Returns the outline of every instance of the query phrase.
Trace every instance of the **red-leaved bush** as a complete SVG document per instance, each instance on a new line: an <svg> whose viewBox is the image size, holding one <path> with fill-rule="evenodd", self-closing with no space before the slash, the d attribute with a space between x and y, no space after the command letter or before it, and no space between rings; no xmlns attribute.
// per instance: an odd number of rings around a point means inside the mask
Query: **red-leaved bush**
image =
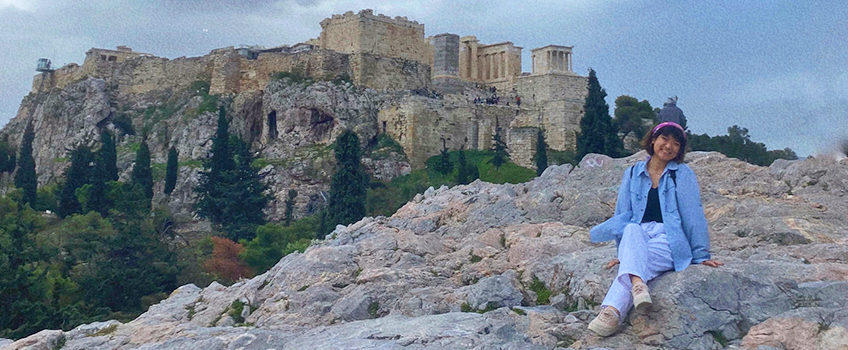
<svg viewBox="0 0 848 350"><path fill-rule="evenodd" d="M205 271L215 275L219 282L226 284L230 284L243 277L248 278L253 277L255 274L247 265L239 260L238 255L245 250L241 244L232 241L226 238L213 236L211 239L213 243L213 248L212 257L204 263L204 267Z"/></svg>

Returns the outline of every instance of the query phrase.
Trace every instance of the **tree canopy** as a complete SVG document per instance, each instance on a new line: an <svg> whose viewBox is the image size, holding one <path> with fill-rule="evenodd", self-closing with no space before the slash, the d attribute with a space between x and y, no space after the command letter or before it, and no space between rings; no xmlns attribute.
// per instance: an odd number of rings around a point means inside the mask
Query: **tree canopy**
<svg viewBox="0 0 848 350"><path fill-rule="evenodd" d="M22 193L22 203L28 203L32 206L35 205L37 193L37 176L35 167L35 163L33 155L34 127L32 122L28 122L22 140L19 157L17 157L18 165L18 170L15 176L14 182L16 187L21 189Z"/></svg>
<svg viewBox="0 0 848 350"><path fill-rule="evenodd" d="M584 115L580 122L580 131L577 136L577 159L582 159L582 157L589 153L595 153L604 154L613 157L620 157L623 153L623 145L617 134L617 130L613 124L609 114L609 107L605 100L607 93L600 85L594 70L590 69L588 81L588 94L585 100L584 107Z"/></svg>
<svg viewBox="0 0 848 350"><path fill-rule="evenodd" d="M358 136L352 130L346 130L336 138L335 155L338 167L331 180L329 204L326 213L325 222L321 225L321 229L326 232L320 232L321 236L327 234L338 224L345 225L358 221L367 214L365 206L368 180L368 176L361 164L361 150Z"/></svg>

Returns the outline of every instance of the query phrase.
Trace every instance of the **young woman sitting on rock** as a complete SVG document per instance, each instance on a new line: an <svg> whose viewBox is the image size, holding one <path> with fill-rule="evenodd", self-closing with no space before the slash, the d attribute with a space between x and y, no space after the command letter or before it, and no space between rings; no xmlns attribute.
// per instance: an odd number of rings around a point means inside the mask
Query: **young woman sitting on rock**
<svg viewBox="0 0 848 350"><path fill-rule="evenodd" d="M651 298L646 283L666 271L681 271L693 263L716 267L724 265L716 260L711 260L709 249L709 232L700 197L700 191L696 176L690 167L683 163L685 153L686 139L682 126L672 122L663 122L656 126L642 141L642 146L650 156L647 161L641 161L625 170L619 191L614 216L591 229L590 233L592 242L601 242L615 239L619 257L606 264L609 269L620 263L617 275L602 303L602 312L587 326L590 330L604 337L614 334L632 306L641 309L651 304Z"/></svg>

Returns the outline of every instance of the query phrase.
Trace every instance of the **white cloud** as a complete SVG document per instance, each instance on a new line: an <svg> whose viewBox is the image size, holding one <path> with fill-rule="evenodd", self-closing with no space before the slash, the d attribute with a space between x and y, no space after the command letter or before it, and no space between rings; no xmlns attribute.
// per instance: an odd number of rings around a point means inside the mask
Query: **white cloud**
<svg viewBox="0 0 848 350"><path fill-rule="evenodd" d="M28 0L0 0L0 9L8 7L12 7L16 8L20 10L30 11L34 10L36 6L35 6L38 1Z"/></svg>

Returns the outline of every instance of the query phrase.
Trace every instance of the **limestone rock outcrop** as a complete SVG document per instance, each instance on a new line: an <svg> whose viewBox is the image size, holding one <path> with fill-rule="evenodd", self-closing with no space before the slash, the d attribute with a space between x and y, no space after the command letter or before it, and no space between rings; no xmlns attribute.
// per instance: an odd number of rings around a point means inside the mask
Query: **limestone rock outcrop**
<svg viewBox="0 0 848 350"><path fill-rule="evenodd" d="M848 347L848 230L845 205L848 194L848 162L817 159L777 162L768 168L755 166L715 153L689 153L687 161L699 177L705 209L710 225L713 257L727 263L723 268L692 266L681 272L667 273L650 283L654 305L643 313L632 312L622 329L610 338L597 338L586 329L615 273L602 267L616 254L613 243L591 244L587 230L612 215L622 171L645 154L619 159L589 154L576 169L568 165L548 168L542 176L521 185L495 185L477 181L469 185L427 190L390 217L367 218L336 230L326 240L317 242L304 252L286 256L268 272L228 287L215 283L205 288L185 285L135 320L122 324L115 321L82 326L69 332L45 331L1 348L5 349L48 348L63 343L62 349L317 349L555 349L843 349Z"/></svg>

